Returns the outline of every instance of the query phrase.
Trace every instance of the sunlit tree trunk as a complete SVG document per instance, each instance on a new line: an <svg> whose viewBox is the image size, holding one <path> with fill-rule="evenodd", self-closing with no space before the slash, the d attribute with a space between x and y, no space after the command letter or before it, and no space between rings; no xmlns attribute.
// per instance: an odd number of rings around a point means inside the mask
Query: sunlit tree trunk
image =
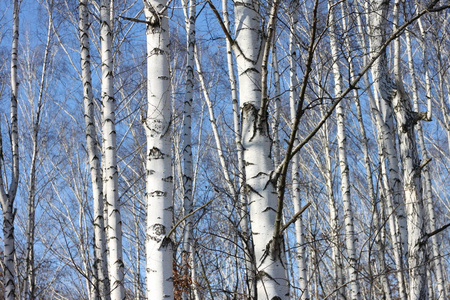
<svg viewBox="0 0 450 300"><path fill-rule="evenodd" d="M357 265L357 259L355 245L355 238L353 212L350 189L350 179L349 168L347 158L347 146L345 128L345 115L342 101L336 106L337 124L337 133L338 151L339 167L341 178L341 193L343 201L345 231L346 233L345 238L349 263L350 297L354 300L360 299L360 292L358 280ZM336 98L340 96L342 92L342 77L339 64L340 64L337 40L337 33L334 14L330 1L329 6L330 10L329 15L331 25L330 44L333 62L334 89Z"/></svg>
<svg viewBox="0 0 450 300"><path fill-rule="evenodd" d="M88 0L80 0L79 9L79 30L81 50L81 64L83 91L84 115L85 123L86 145L88 156L92 188L92 196L94 220L93 224L94 230L94 276L93 280L94 290L94 299L100 299L104 300L109 298L108 283L107 285L108 277L106 263L106 241L103 211L104 211L102 179L100 161L100 156L94 114L94 102L92 89L91 70L90 52L89 29L89 21Z"/></svg>
<svg viewBox="0 0 450 300"><path fill-rule="evenodd" d="M10 182L5 181L3 174L5 166L3 158L0 161L0 188L0 199L3 216L3 237L4 241L3 268L4 272L3 277L4 299L9 300L15 300L16 296L16 272L15 249L14 222L16 211L14 208L14 202L17 190L19 179L19 147L17 102L18 100L18 82L17 69L19 30L19 0L13 0L13 28L11 59L11 92L10 115L10 135L12 159L12 167L10 171L11 176ZM3 157L4 153L2 142L2 137L0 134L0 156Z"/></svg>
<svg viewBox="0 0 450 300"><path fill-rule="evenodd" d="M398 271L397 275L399 282L400 299L407 299L405 274L402 273L406 266L404 258L407 253L408 237L408 230L406 222L405 204L402 198L400 173L395 138L393 118L393 111L391 99L394 88L394 84L389 77L389 72L387 62L387 56L385 50L378 59L374 63L372 68L373 84L375 92L374 98L379 100L372 104L372 110L375 114L375 118L377 122L377 129L380 141L380 147L382 151L380 158L381 160L382 173L386 194L388 213L391 219L390 226L392 238L394 246L394 256ZM375 0L371 2L370 21L369 29L371 33L370 38L370 46L372 54L380 51L386 39L387 14L389 6L389 1Z"/></svg>
<svg viewBox="0 0 450 300"><path fill-rule="evenodd" d="M333 179L331 154L329 144L328 122L326 122L323 127L324 135L324 141L322 142L324 150L325 160L323 174L324 172L326 190L328 200L329 220L330 226L329 230L330 234L330 240L332 251L332 266L334 274L334 281L335 297L332 298L339 300L345 298L345 286L343 285L344 279L344 269L343 265L340 245L342 244L341 240L338 211L335 197L333 189Z"/></svg>
<svg viewBox="0 0 450 300"><path fill-rule="evenodd" d="M41 126L41 118L43 111L44 101L45 103L44 95L46 91L46 79L51 44L52 17L51 10L49 10L47 33L47 39L44 52L44 56L42 66L41 77L39 83L39 91L36 106L34 103L35 100L32 94L28 95L29 98L32 116L31 141L32 148L31 163L29 171L28 192L28 198L27 211L28 215L27 234L27 239L26 243L27 247L26 260L26 275L24 291L26 299L35 299L36 285L35 254L34 249L36 225L35 226L36 204L36 197L37 165L39 162L39 147L40 145L39 134ZM33 76L30 73L30 80Z"/></svg>
<svg viewBox="0 0 450 300"><path fill-rule="evenodd" d="M120 204L118 194L118 176L116 135L115 122L116 102L114 97L113 82L114 76L112 52L112 39L111 16L110 17L111 8L109 0L101 0L101 44L102 94L103 114L102 127L104 151L104 163L106 183L106 201L108 220L108 233L109 267L110 295L112 300L121 300L125 298L124 285L124 270L122 254L122 228L120 210Z"/></svg>
<svg viewBox="0 0 450 300"><path fill-rule="evenodd" d="M147 113L145 124L147 143L146 182L147 213L146 262L146 280L147 295L148 299L173 299L173 240L167 235L171 229L172 225L173 205L172 201L173 185L173 179L171 159L171 92L169 62L169 25L167 15L167 1L144 0L144 11L147 22Z"/></svg>
<svg viewBox="0 0 450 300"><path fill-rule="evenodd" d="M230 41L226 39L228 75L231 88L231 90L233 113L233 119L234 139L236 146L238 163L239 191L237 198L239 210L240 222L240 229L242 233L244 247L246 270L247 286L250 299L254 299L256 292L256 270L253 240L251 234L251 226L249 221L248 204L248 200L245 193L241 192L245 185L245 173L243 153L242 140L241 123L236 80L233 59L232 47ZM229 31L230 25L227 2L227 0L222 0L223 16L225 28Z"/></svg>
<svg viewBox="0 0 450 300"><path fill-rule="evenodd" d="M378 232L384 225L381 218L383 207L379 208L372 177L373 171L370 160L369 151L368 140L360 102L360 96L358 90L353 91L354 102L356 109L356 116L358 121L360 137L360 141L362 145L362 149L366 174L366 179L368 186L369 197L373 210L372 209L375 230ZM377 265L379 266L380 274L379 274L384 294L384 299L391 300L391 295L387 272L387 269L385 257L386 248L385 247L385 242L382 234L376 234L375 238L376 252L378 260ZM350 80L352 81L355 77L355 64L353 59L348 55L347 60L349 68ZM349 10L349 4L345 2L341 3L342 14L351 17ZM347 33L349 29L348 24L350 21L342 17L343 31ZM349 54L352 48L350 39L348 37L345 41L345 48ZM373 102L373 95L370 89L368 91L369 102ZM366 41L360 41L361 44L365 45ZM365 65L366 55L363 60ZM361 21L359 17L357 21Z"/></svg>
<svg viewBox="0 0 450 300"><path fill-rule="evenodd" d="M379 99L378 106L378 110L380 114L380 130L379 134L382 141L384 154L388 161L389 169L388 179L389 181L389 192L391 195L393 204L392 209L397 220L396 241L396 247L397 251L401 251L400 255L401 259L401 265L397 268L404 269L403 259L407 252L408 238L408 230L406 222L405 204L402 198L401 183L398 157L395 142L395 131L393 119L393 109L391 101L392 93L394 89L394 84L389 77L386 52L382 54L373 65L372 70L374 91L378 94L376 98ZM383 45L386 39L387 14L389 6L389 1L373 0L370 5L371 6L370 15L370 47L372 53L378 53Z"/></svg>
<svg viewBox="0 0 450 300"><path fill-rule="evenodd" d="M383 130L383 119L378 103L379 96L376 89L374 94L370 89L368 93L373 122L375 123L378 134L377 142L379 150L379 157L381 169L381 180L382 194L386 203L386 208L391 238L393 246L393 252L394 260L397 270L396 275L398 282L398 286L400 299L407 300L405 274L403 270L403 262L401 237L397 215L396 207L393 202L393 196L391 184L387 170L387 166L388 162L387 158L386 143L384 143ZM369 77L367 73L364 77L364 81L367 86L370 86ZM360 15L358 19L359 28L363 28ZM367 64L367 56L363 56L363 60L364 64ZM361 45L366 45L366 41L362 37ZM397 158L394 157L390 160L398 162ZM394 174L398 174L395 170L396 167L394 165ZM392 143L392 141L388 141L388 143Z"/></svg>
<svg viewBox="0 0 450 300"><path fill-rule="evenodd" d="M443 272L443 268L440 244L441 243L439 235L431 236L432 257L429 258L433 263L435 271L438 291L437 299L447 299L447 294ZM428 229L431 233L436 230L436 219L434 211L432 185L430 169L427 163L422 170L424 190L423 195L428 214ZM427 37L421 20L418 20L419 27L421 31L425 77L425 82L427 102L427 119L431 121L432 112L431 111L431 86L430 71L428 66L429 60L427 46ZM414 111L419 112L419 99L415 68L413 61L414 57L413 55L411 38L409 32L405 32L407 44L408 62L409 70L411 74L411 83L413 94ZM426 146L422 124L418 121L417 128L417 134L423 162L427 162L431 159ZM449 117L444 112L444 120ZM443 90L443 86L440 86L441 89Z"/></svg>
<svg viewBox="0 0 450 300"><path fill-rule="evenodd" d="M403 168L403 187L406 205L408 232L408 254L409 276L410 281L408 298L411 300L428 300L427 272L426 267L427 261L426 240L424 240L425 234L424 209L422 183L422 168L418 152L418 148L416 140L415 129L416 123L422 119L426 119L427 115L422 115L412 110L411 102L404 89L401 62L401 44L398 37L394 42L394 60L395 88L392 101L396 119L400 151ZM398 26L399 19L400 1L396 0L394 11L394 29Z"/></svg>
<svg viewBox="0 0 450 300"><path fill-rule="evenodd" d="M297 108L298 91L297 68L297 48L295 44L295 39L296 27L298 23L298 10L299 6L298 1L293 1L291 5L289 45L290 65L290 90L289 94L290 104L290 110L291 126L294 126ZM300 216L295 223L295 231L297 252L296 257L298 266L300 290L300 299L310 300L307 274L306 257L306 245L303 220L304 220L304 216ZM300 166L299 161L300 157L299 154L295 154L292 160L292 199L294 207L294 211L297 212L301 210L300 185L300 176L299 172ZM295 145L298 145L298 138L296 138Z"/></svg>
<svg viewBox="0 0 450 300"><path fill-rule="evenodd" d="M186 43L187 49L187 54L185 96L183 110L183 151L182 155L183 165L183 177L184 199L183 205L184 211L184 215L189 215L193 210L193 173L191 125L192 123L192 112L194 81L194 71L195 61L194 57L196 8L196 0L183 0L183 8L185 16L187 39ZM183 299L193 299L194 295L195 284L192 279L192 274L191 270L195 267L194 260L194 249L192 216L186 217L183 235L182 260L183 269L187 274L183 275L190 279L190 288L187 292L183 293Z"/></svg>
<svg viewBox="0 0 450 300"><path fill-rule="evenodd" d="M277 195L274 183L270 181L270 174L273 169L270 150L272 145L268 129L267 103L263 101L261 92L262 86L267 84L262 77L263 48L267 49L262 38L261 18L259 14L257 4L252 1L235 1L235 18L236 40L239 49L235 50L239 80L239 87L240 105L242 113L242 144L244 151L245 170L246 184L244 190L248 197L257 271L257 300L274 299L289 299L289 284L287 280L287 272L284 262L284 244L280 233L274 233L274 228L277 211ZM277 4L275 0L271 12L271 18Z"/></svg>

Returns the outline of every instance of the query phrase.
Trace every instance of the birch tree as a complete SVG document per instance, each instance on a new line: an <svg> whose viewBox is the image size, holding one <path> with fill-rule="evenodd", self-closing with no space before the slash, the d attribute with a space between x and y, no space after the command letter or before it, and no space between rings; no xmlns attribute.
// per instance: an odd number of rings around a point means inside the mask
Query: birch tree
<svg viewBox="0 0 450 300"><path fill-rule="evenodd" d="M38 85L38 92L37 99L34 99L33 80L37 76L35 68L32 61L32 56L31 52L27 58L29 60L26 64L26 69L28 74L24 75L27 80L26 88L27 98L30 104L31 136L31 159L27 183L28 187L28 199L27 208L28 218L27 222L26 261L26 272L23 298L28 299L35 299L36 295L36 277L35 254L35 244L37 196L37 170L42 160L40 148L42 141L41 137L42 133L42 116L44 113L44 106L46 102L48 85L48 78L50 58L50 53L52 37L52 4L48 5L48 13L47 34L41 72ZM28 49L29 53L32 50Z"/></svg>
<svg viewBox="0 0 450 300"><path fill-rule="evenodd" d="M291 126L295 126L296 108L296 102L298 98L297 65L297 48L295 42L296 31L298 23L298 17L297 15L299 7L298 1L293 1L290 7L292 10L290 17L289 51L290 59L290 76L289 80L290 84L290 94L289 92L290 110ZM295 225L295 232L298 250L297 253L297 260L299 276L299 280L301 293L300 299L310 300L308 284L306 258L306 245L304 223L303 216L300 216ZM292 160L292 199L294 207L294 211L297 212L301 210L300 187L300 176L299 172L300 166L300 155L296 154ZM294 146L298 144L298 138L296 138ZM280 93L276 93L278 96Z"/></svg>
<svg viewBox="0 0 450 300"><path fill-rule="evenodd" d="M428 299L426 263L427 263L427 252L426 247L424 213L422 178L422 168L419 157L415 131L415 127L418 121L427 119L428 114L423 114L413 111L410 98L404 89L401 62L401 47L400 40L398 37L394 42L394 67L395 83L394 90L389 93L393 96L392 103L394 110L397 123L397 127L400 151L403 167L403 185L406 207L408 231L408 257L410 285L409 286L409 299ZM394 24L394 28L399 27L400 1L396 0L393 14Z"/></svg>
<svg viewBox="0 0 450 300"><path fill-rule="evenodd" d="M207 0L205 7L193 0L176 3L162 0L131 1L41 1L27 1L27 10L21 11L22 28L29 32L16 68L15 99L25 97L16 106L18 116L9 117L11 111L5 61L9 61L11 30L0 30L0 58L0 111L9 115L2 117L1 200L5 233L14 218L15 247L7 244L2 260L15 248L16 264L11 257L12 270L2 263L2 275L11 278L0 290L15 288L15 298L107 299L142 298L144 289L149 299L359 299L427 299L444 299L448 294L447 227L450 204L448 178L448 91L449 1L429 1L426 5L404 1L299 1ZM48 62L40 123L35 122L43 60ZM0 26L12 21L13 1L0 1ZM123 229L123 253L118 260L118 229ZM304 201L311 203L307 214L301 214ZM48 16L47 5L53 2L55 11ZM13 207L9 209L11 193L17 194ZM48 35L51 39L48 55L44 52ZM429 117L433 105L433 122L420 123ZM34 10L40 12L37 18L25 15ZM15 171L19 155L22 170ZM23 174L21 179L12 184L17 173ZM23 125L14 131L18 118ZM143 43L145 23L147 44ZM111 258L108 272L106 254ZM25 295L33 284L36 290ZM28 270L29 286L24 285ZM4 242L12 241L6 233ZM53 21L47 28L47 17ZM45 26L34 26L40 20Z"/></svg>
<svg viewBox="0 0 450 300"><path fill-rule="evenodd" d="M254 255L254 245L252 237L250 233L251 229L249 220L248 207L248 200L245 193L241 193L245 185L245 171L243 154L241 120L237 89L237 84L233 59L233 53L230 39L226 39L228 78L230 83L233 114L233 122L234 138L237 154L238 178L238 189L233 190L236 192L236 190L240 191L235 197L239 207L240 227L242 234L244 247L247 285L249 297L254 299L256 296L256 269ZM222 0L223 17L225 30L230 31L230 22L228 10L227 0Z"/></svg>
<svg viewBox="0 0 450 300"><path fill-rule="evenodd" d="M426 266L426 245L427 239L425 234L421 174L421 168L417 147L414 127L419 120L426 119L427 114L423 114L413 111L409 97L403 86L401 64L400 41L397 37L394 43L394 80L390 79L385 51L380 48L385 40L386 32L386 18L390 2L373 1L374 9L372 15L374 21L371 25L373 34L372 39L372 46L376 50L382 51L382 55L375 66L374 79L375 87L381 95L381 102L391 111L395 112L395 117L397 124L397 131L403 170L403 191L406 205L407 221L407 228L409 280L409 290L408 299L428 299ZM394 11L394 29L399 28L399 1L395 1ZM427 9L431 9L439 1L435 1Z"/></svg>
<svg viewBox="0 0 450 300"><path fill-rule="evenodd" d="M102 98L103 111L102 130L103 138L105 183L108 224L107 230L108 234L108 239L107 243L109 251L109 259L108 264L110 287L110 295L112 300L121 300L125 298L124 283L124 268L122 254L122 229L120 209L120 204L118 194L118 177L117 160L116 127L115 120L116 104L113 87L114 74L112 52L112 39L111 8L110 4L115 2L108 0L102 0L100 9L101 19L101 46Z"/></svg>
<svg viewBox="0 0 450 300"><path fill-rule="evenodd" d="M147 44L147 114L144 123L146 129L147 147L146 170L146 196L147 204L146 267L147 297L154 299L173 299L173 284L172 280L173 242L168 234L172 226L173 205L172 200L173 187L172 183L173 179L171 163L171 94L169 62L169 25L167 16L168 2L164 1L144 0L144 11L147 23L146 37Z"/></svg>
<svg viewBox="0 0 450 300"><path fill-rule="evenodd" d="M255 257L257 269L257 299L289 299L289 285L286 275L286 268L284 262L284 245L280 232L276 232L275 225L278 209L276 188L274 183L270 181L270 174L273 169L270 150L272 143L268 132L267 99L267 60L274 28L274 22L279 2L275 1L271 4L267 29L261 27L261 22L258 4L252 1L235 1L235 18L236 42L239 48L235 52L239 77L239 93L242 118L242 143L244 154L246 185L244 190L248 197L250 212L250 219L255 250ZM262 29L268 34L267 39L263 39Z"/></svg>
<svg viewBox="0 0 450 300"><path fill-rule="evenodd" d="M434 203L430 170L428 163L431 159L425 142L423 125L419 121L417 124L417 134L422 160L425 164L422 169L423 181L423 190L424 204L428 213L428 230L433 233L436 229L436 216L434 210L435 206ZM444 277L442 267L442 262L441 251L439 247L440 236L432 236L431 239L432 256L429 261L434 261L434 265L438 290L437 299L445 299L447 293L444 282ZM422 51L423 51L425 79L425 87L427 103L427 120L431 121L432 112L431 87L430 71L428 65L428 51L425 45L427 37L422 20L418 20L418 24L421 32ZM415 69L413 61L414 57L412 50L412 42L410 32L405 32L407 46L406 44L408 59L408 66L411 77L411 82L413 106L414 111L419 112L419 96Z"/></svg>
<svg viewBox="0 0 450 300"><path fill-rule="evenodd" d="M79 29L81 53L81 63L85 127L86 141L92 188L92 194L94 221L94 295L94 299L100 299L104 300L109 298L107 265L106 256L106 239L103 213L104 209L103 198L103 191L99 148L95 123L91 71L90 46L88 0L80 0L79 7Z"/></svg>
<svg viewBox="0 0 450 300"><path fill-rule="evenodd" d="M18 76L17 74L18 64L19 18L19 0L13 0L13 31L11 57L11 90L10 113L10 135L12 160L9 183L7 177L3 175L6 167L4 155L6 151L3 149L2 136L0 133L0 198L3 216L3 224L4 254L3 259L4 273L3 277L4 281L4 299L9 300L15 300L16 296L16 261L15 254L16 248L15 246L14 223L16 212L14 204L19 182L19 155L18 116L17 112L18 102Z"/></svg>
<svg viewBox="0 0 450 300"><path fill-rule="evenodd" d="M378 231L383 226L381 217L383 210L383 206L379 207L379 200L377 197L373 181L373 168L371 164L371 161L368 142L369 142L368 136L362 113L360 94L358 90L354 90L353 93L357 119L359 127L360 141L363 151L366 180L368 187L369 198L372 205L373 220L375 230ZM391 296L390 288L388 280L387 268L385 255L386 249L385 242L381 233L375 236L375 242L377 247L375 251L377 256L380 275L385 299L390 300ZM354 59L348 55L347 59L351 81L355 78L356 67ZM350 16L350 4L342 2L341 4L342 14ZM345 39L345 48L349 54L352 48L350 39ZM342 20L344 33L345 32L349 31L348 24L351 23L344 18ZM370 104L374 102L372 90L368 89L367 91ZM400 283L404 282L403 277L403 272L398 272L399 281ZM358 26L361 30L361 17L360 15L356 17ZM365 39L362 36L360 42L363 46L367 44ZM364 79L364 83L368 84L368 75L366 75ZM403 295L402 289L404 284L400 284L400 294ZM367 64L367 56L364 56L363 61ZM370 290L369 297L372 297L372 290ZM393 221L393 217L389 219ZM395 238L395 233L392 237Z"/></svg>
<svg viewBox="0 0 450 300"><path fill-rule="evenodd" d="M339 166L341 177L341 192L343 203L344 213L346 250L348 255L349 263L350 297L355 300L360 299L360 293L357 270L357 261L355 245L356 236L354 230L354 223L352 203L350 189L350 179L347 155L347 144L345 128L345 124L346 120L342 101L336 106L337 124L337 134L338 148ZM337 25L335 19L333 7L329 1L329 14L331 30L330 37L330 45L333 62L334 89L336 98L342 94L342 79L341 74L337 40Z"/></svg>

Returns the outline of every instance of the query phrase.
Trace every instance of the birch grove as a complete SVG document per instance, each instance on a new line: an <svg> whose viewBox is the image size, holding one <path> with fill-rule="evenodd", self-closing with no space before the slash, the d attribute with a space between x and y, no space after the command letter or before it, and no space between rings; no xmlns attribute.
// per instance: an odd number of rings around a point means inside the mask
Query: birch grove
<svg viewBox="0 0 450 300"><path fill-rule="evenodd" d="M449 102L450 8L448 1L356 0L299 1L217 0L198 1L116 0L13 0L0 2L0 200L1 206L0 291L5 299L256 299L260 300L311 299L447 299L449 292L450 192L448 185L450 157Z"/></svg>

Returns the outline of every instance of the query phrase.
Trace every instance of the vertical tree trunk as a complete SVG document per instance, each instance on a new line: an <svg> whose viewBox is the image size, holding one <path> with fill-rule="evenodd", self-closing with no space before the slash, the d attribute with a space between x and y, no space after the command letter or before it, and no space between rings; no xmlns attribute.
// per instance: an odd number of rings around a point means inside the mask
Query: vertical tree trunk
<svg viewBox="0 0 450 300"><path fill-rule="evenodd" d="M381 159L382 163L382 174L386 189L386 194L388 213L394 217L390 225L392 238L394 245L394 255L398 271L397 275L400 287L399 289L401 299L406 299L407 295L406 290L406 281L403 271L406 267L403 257L407 254L408 236L407 218L402 197L399 164L395 142L394 123L393 124L392 92L395 88L393 83L389 76L386 54L384 50L381 56L374 62L372 69L374 91L376 91L375 98L379 99L378 104L373 104L372 109L375 113L375 115L382 153ZM372 9L370 12L370 29L371 35L370 42L370 46L372 53L379 52L386 39L387 14L389 6L389 1L375 0L371 4Z"/></svg>
<svg viewBox="0 0 450 300"><path fill-rule="evenodd" d="M240 229L242 232L244 248L248 294L251 300L256 298L256 270L253 240L251 234L251 226L249 221L248 202L246 195L242 191L245 185L245 171L243 153L242 140L241 123L236 80L234 70L232 46L231 45L230 40L226 39L228 75L231 88L231 92L233 111L233 120L234 138L237 152L239 179L239 192L237 196L240 220ZM229 30L230 26L227 3L227 0L222 0L223 17L226 30Z"/></svg>
<svg viewBox="0 0 450 300"><path fill-rule="evenodd" d="M364 162L366 174L366 180L368 185L369 197L373 210L373 216L375 232L384 231L382 220L380 210L383 211L383 207L379 208L372 177L373 171L371 165L369 153L368 140L364 123L360 102L359 92L355 89L353 92L354 100L359 128L360 137L364 158ZM380 279L384 294L383 296L385 300L391 300L391 295L388 278L385 257L385 242L382 234L376 234L375 238L376 252L378 260L377 264L378 264L380 271ZM347 61L349 66L350 80L351 82L355 77L355 66L352 58L348 56ZM350 19L349 7L349 3L341 2L342 15L347 15ZM349 29L347 20L344 16L342 19L343 27L343 31L348 34ZM349 54L352 48L351 41L348 37L345 41L345 46ZM370 89L368 91L369 102L373 102L373 95ZM365 65L366 55L363 60ZM367 44L363 40L362 45Z"/></svg>
<svg viewBox="0 0 450 300"><path fill-rule="evenodd" d="M420 162L414 127L421 117L419 113L412 110L411 102L403 87L403 81L401 63L401 47L400 40L398 37L394 42L394 63L395 85L394 95L392 100L396 119L401 158L403 167L403 185L406 207L408 231L408 253L409 275L410 282L409 289L409 300L424 300L428 299L427 277L427 271L426 267L427 261L426 240L423 240L425 236L424 208L422 191L422 169ZM399 0L396 0L394 12L394 27L398 26L400 5Z"/></svg>
<svg viewBox="0 0 450 300"><path fill-rule="evenodd" d="M4 272L3 276L4 300L15 300L16 296L16 273L15 250L14 222L15 216L14 202L17 190L19 178L19 148L18 125L18 115L17 111L18 91L17 68L19 31L19 0L13 0L13 30L11 60L11 92L10 115L10 133L12 158L11 179L8 188L8 182L4 182L4 177L0 175L0 202L2 207L3 219L3 231L4 247L3 264ZM1 134L0 137L0 155L2 158L4 154ZM0 159L0 173L3 174L4 160Z"/></svg>
<svg viewBox="0 0 450 300"><path fill-rule="evenodd" d="M169 62L169 27L167 15L167 1L144 0L144 12L148 23L147 28L147 91L148 107L145 123L147 143L146 182L147 204L147 236L146 240L147 278L147 297L153 299L173 299L173 284L172 280L173 268L173 242L170 237L166 236L172 226L173 205L172 201L173 185L173 179L171 161L171 92Z"/></svg>
<svg viewBox="0 0 450 300"><path fill-rule="evenodd" d="M194 60L195 42L196 0L183 0L183 7L185 15L187 38L186 44L187 48L187 55L185 95L183 110L183 141L184 145L183 150L183 178L184 198L183 207L185 216L193 212L193 173L191 125L193 120L191 119L193 99L194 79L194 74L195 58ZM188 216L185 221L184 231L183 235L182 260L183 270L188 274L184 274L186 278L190 278L190 286L188 291L183 294L183 300L193 299L194 294L195 284L192 278L192 274L191 270L195 267L194 260L194 249L192 216Z"/></svg>
<svg viewBox="0 0 450 300"><path fill-rule="evenodd" d="M344 270L341 253L340 245L342 244L340 231L338 211L333 190L333 182L331 154L329 147L328 122L324 123L324 141L323 141L325 153L325 169L324 171L325 183L327 191L328 204L330 224L330 240L332 251L332 260L334 275L334 288L336 292L336 296L334 298L338 300L342 299L346 299L345 294L344 275Z"/></svg>
<svg viewBox="0 0 450 300"><path fill-rule="evenodd" d="M408 233L405 209L405 205L402 198L401 183L398 157L395 142L395 130L393 120L393 110L391 100L394 84L389 77L386 53L383 53L375 62L372 67L373 83L374 89L379 95L378 110L381 116L379 125L380 129L379 135L382 141L382 147L384 154L388 161L389 169L388 179L389 181L389 189L393 202L392 210L396 219L396 243L395 248L400 251L401 265L396 267L401 269L405 268L403 259L407 252L408 238ZM389 1L377 0L373 0L371 4L370 17L370 29L371 33L370 46L372 53L378 53L386 40L387 13L389 6Z"/></svg>
<svg viewBox="0 0 450 300"><path fill-rule="evenodd" d="M246 185L244 189L248 197L257 269L257 300L289 299L289 285L287 278L286 266L283 262L284 246L280 233L274 234L274 226L277 214L277 195L274 183L270 181L270 174L273 169L270 150L272 145L268 130L267 105L263 100L261 90L267 83L262 77L262 51L271 41L263 41L262 36L260 18L257 5L252 1L235 1L235 15L236 41L239 48L236 54L237 66L239 77L240 106L242 111L242 144L244 151ZM274 9L278 3L272 3Z"/></svg>
<svg viewBox="0 0 450 300"><path fill-rule="evenodd" d="M41 116L44 100L45 79L46 75L50 48L52 21L51 13L48 20L47 39L44 54L41 77L39 85L39 93L37 101L37 108L34 115L34 101L31 94L30 99L33 108L31 117L32 123L31 141L32 147L32 153L30 170L29 175L29 182L27 212L28 212L27 237L26 271L25 290L26 299L35 299L36 282L34 250L35 236L35 224L36 202L36 173L39 151L39 136Z"/></svg>
<svg viewBox="0 0 450 300"><path fill-rule="evenodd" d="M437 299L447 299L447 291L446 291L442 265L442 258L440 248L440 239L438 235L431 236L432 256L428 259L433 262L435 271L438 290L438 294ZM423 195L428 214L428 231L433 232L436 228L436 220L434 211L433 196L430 169L427 164L422 170L424 189ZM421 29L424 65L426 93L428 110L427 113L427 117L428 121L431 121L431 83L429 72L428 61L427 38L421 20L418 20L420 31ZM405 32L407 44L408 61L409 69L411 76L411 83L413 92L412 97L413 97L414 109L417 113L419 110L419 97L415 74L415 70L413 60L410 32ZM422 124L419 122L417 125L417 134L423 162L429 161L430 157L427 150L425 142ZM444 112L444 120L448 117ZM443 85L440 86L442 93L443 91Z"/></svg>
<svg viewBox="0 0 450 300"><path fill-rule="evenodd" d="M374 123L375 123L378 134L377 142L379 150L379 159L381 167L381 193L384 197L385 205L387 212L390 233L394 250L393 252L395 265L397 269L396 278L397 276L400 299L405 300L407 299L405 283L405 273L403 269L402 245L400 239L400 232L397 220L397 212L392 199L393 195L386 168L387 163L385 146L383 140L382 128L383 118L377 104L378 102L378 95L375 89L375 95L369 88L368 92L369 100L369 105L372 112L372 118ZM366 47L367 43L364 37L364 33L360 31L361 39L359 42L361 47ZM362 29L364 26L360 15L357 17L358 27ZM364 76L364 81L366 86L371 86L367 72ZM367 54L363 58L363 64L367 66ZM384 207L383 202L380 207ZM380 27L377 31L381 31ZM369 42L373 45L373 41Z"/></svg>
<svg viewBox="0 0 450 300"><path fill-rule="evenodd" d="M296 29L298 22L298 11L299 5L298 1L293 1L291 4L289 45L290 67L290 90L289 94L290 104L290 110L291 126L294 127L297 108L298 91L297 68L297 49L295 45L295 39ZM300 299L310 300L307 274L305 237L303 220L305 216L300 216L295 223L295 230L297 251L296 256L298 268L300 291ZM292 199L294 207L294 211L297 212L301 210L300 188L299 159L300 159L299 154L295 154L292 159ZM295 140L294 146L298 145L298 137Z"/></svg>
<svg viewBox="0 0 450 300"><path fill-rule="evenodd" d="M103 132L104 158L106 182L106 202L108 218L108 227L109 269L110 295L112 300L121 300L125 298L124 287L124 270L122 254L122 234L120 208L118 193L118 177L115 120L116 102L114 97L113 82L114 76L112 52L112 38L111 15L110 17L111 8L109 0L101 0L101 33L102 87L103 121L102 119Z"/></svg>
<svg viewBox="0 0 450 300"><path fill-rule="evenodd" d="M360 299L360 292L358 280L357 265L355 242L356 236L354 230L354 222L352 205L351 201L349 168L347 160L347 146L345 128L345 115L342 101L336 106L337 124L337 132L338 150L339 166L341 177L341 193L343 201L344 215L345 231L346 233L345 238L349 263L350 297L354 300ZM342 79L339 64L339 57L337 41L337 31L335 21L334 12L329 1L329 6L330 10L329 15L331 25L330 44L333 62L334 90L336 98L340 96L342 92Z"/></svg>
<svg viewBox="0 0 450 300"><path fill-rule="evenodd" d="M81 53L81 62L85 126L86 144L88 155L92 188L92 194L94 221L93 220L94 234L94 276L93 280L94 290L94 299L99 299L104 300L109 298L108 283L107 285L108 277L106 263L106 239L103 212L104 208L103 197L103 191L99 148L95 123L93 94L92 90L91 71L90 52L89 29L89 19L88 0L80 0L79 9L79 29Z"/></svg>

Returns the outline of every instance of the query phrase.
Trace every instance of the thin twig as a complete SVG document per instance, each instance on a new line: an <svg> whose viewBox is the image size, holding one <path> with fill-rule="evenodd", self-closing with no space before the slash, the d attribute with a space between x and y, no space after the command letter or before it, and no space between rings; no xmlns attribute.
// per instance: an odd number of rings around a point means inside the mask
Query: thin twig
<svg viewBox="0 0 450 300"><path fill-rule="evenodd" d="M303 213L311 204L311 202L309 202L303 207L281 228L280 233L281 235L293 222L294 224L297 220Z"/></svg>
<svg viewBox="0 0 450 300"><path fill-rule="evenodd" d="M212 199L203 205L194 210L190 213L186 215L182 218L174 225L166 236L166 238L170 238L170 237L174 232L179 225L185 220L194 214L198 211L204 208L210 204L214 199Z"/></svg>

